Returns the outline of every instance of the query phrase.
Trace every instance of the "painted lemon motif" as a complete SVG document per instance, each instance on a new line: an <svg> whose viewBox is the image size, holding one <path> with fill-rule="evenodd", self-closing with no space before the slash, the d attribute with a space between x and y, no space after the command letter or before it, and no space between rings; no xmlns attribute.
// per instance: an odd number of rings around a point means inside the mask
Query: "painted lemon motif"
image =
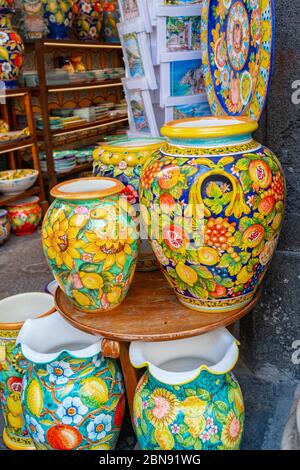
<svg viewBox="0 0 300 470"><path fill-rule="evenodd" d="M32 414L37 417L39 417L42 411L43 407L43 393L41 385L39 381L35 378L33 378L29 383L26 389L25 395L25 399L27 407L31 414Z"/></svg>
<svg viewBox="0 0 300 470"><path fill-rule="evenodd" d="M116 286L111 289L111 290L112 291L107 294L107 301L110 303L117 303L119 300L121 296L122 292L121 288L118 286Z"/></svg>
<svg viewBox="0 0 300 470"><path fill-rule="evenodd" d="M282 215L283 214L279 213L277 214L276 214L274 218L272 223L272 227L274 230L278 230L280 227L282 220Z"/></svg>
<svg viewBox="0 0 300 470"><path fill-rule="evenodd" d="M179 262L176 266L176 272L180 279L184 282L189 285L193 285L197 282L198 278L198 276L195 270L181 262Z"/></svg>
<svg viewBox="0 0 300 470"><path fill-rule="evenodd" d="M173 449L175 444L173 435L172 434L168 427L159 427L155 429L154 435L157 442L163 451L164 450L171 450Z"/></svg>
<svg viewBox="0 0 300 470"><path fill-rule="evenodd" d="M98 445L89 447L89 450L111 450L111 447L107 444L100 444Z"/></svg>
<svg viewBox="0 0 300 470"><path fill-rule="evenodd" d="M123 155L122 153L118 154L119 153L114 153L111 157L110 162L111 164L116 165L120 163L123 159Z"/></svg>
<svg viewBox="0 0 300 470"><path fill-rule="evenodd" d="M80 306L87 307L91 305L91 300L89 296L77 290L73 290L72 293L73 296L76 301Z"/></svg>
<svg viewBox="0 0 300 470"><path fill-rule="evenodd" d="M99 208L97 209L95 209L90 212L90 215L92 219L106 219L108 214L108 213L105 209Z"/></svg>
<svg viewBox="0 0 300 470"><path fill-rule="evenodd" d="M86 214L82 214L78 213L79 214L74 214L70 219L70 226L78 228L82 228L86 223L88 219L88 217Z"/></svg>
<svg viewBox="0 0 300 470"><path fill-rule="evenodd" d="M239 272L237 276L237 280L239 284L244 284L248 282L252 277L253 275L253 271L249 272L247 268L247 266L244 266L240 272Z"/></svg>
<svg viewBox="0 0 300 470"><path fill-rule="evenodd" d="M103 280L100 274L94 273L81 272L79 275L82 283L85 288L90 289L99 289L103 287Z"/></svg>
<svg viewBox="0 0 300 470"><path fill-rule="evenodd" d="M190 396L185 399L182 403L181 407L185 416L189 418L194 418L199 417L203 414L206 409L208 403L204 401L195 396Z"/></svg>
<svg viewBox="0 0 300 470"><path fill-rule="evenodd" d="M108 402L108 391L107 387L105 383L101 378L95 377L89 377L82 380L80 390L80 397L83 403L87 406L94 408L100 407L104 403Z"/></svg>
<svg viewBox="0 0 300 470"><path fill-rule="evenodd" d="M143 408L143 403L141 398L137 393L134 398L133 408L134 410L134 415L136 418L140 418L142 416Z"/></svg>
<svg viewBox="0 0 300 470"><path fill-rule="evenodd" d="M7 418L7 421L9 426L14 429L18 430L22 428L24 424L24 423L23 419L21 415L16 416L10 412L6 414Z"/></svg>
<svg viewBox="0 0 300 470"><path fill-rule="evenodd" d="M189 432L193 438L198 438L203 431L205 427L206 423L204 416L196 417L190 417L190 418L186 416L184 419L185 424L187 424L189 428Z"/></svg>
<svg viewBox="0 0 300 470"><path fill-rule="evenodd" d="M7 407L10 412L15 415L19 415L22 414L22 408L21 404L20 393L14 392L9 395L6 402Z"/></svg>
<svg viewBox="0 0 300 470"><path fill-rule="evenodd" d="M137 156L133 154L129 154L125 156L125 163L126 161L127 165L132 166L136 166L139 162L139 160Z"/></svg>
<svg viewBox="0 0 300 470"><path fill-rule="evenodd" d="M200 263L205 265L212 266L216 264L219 260L219 256L217 251L213 248L207 247L201 247L198 251L198 258Z"/></svg>

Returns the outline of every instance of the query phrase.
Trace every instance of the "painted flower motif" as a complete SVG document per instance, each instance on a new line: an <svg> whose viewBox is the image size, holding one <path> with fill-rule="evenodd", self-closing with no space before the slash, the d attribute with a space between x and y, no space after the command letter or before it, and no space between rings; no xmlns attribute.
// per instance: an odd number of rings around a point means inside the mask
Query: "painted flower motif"
<svg viewBox="0 0 300 470"><path fill-rule="evenodd" d="M171 426L171 430L172 434L179 434L180 430L180 426L176 423L175 423Z"/></svg>
<svg viewBox="0 0 300 470"><path fill-rule="evenodd" d="M256 200L256 196L255 195L252 195L248 196L247 200L247 204L251 207L253 207L254 204Z"/></svg>
<svg viewBox="0 0 300 470"><path fill-rule="evenodd" d="M123 280L123 276L124 278L123 273L121 273L117 275L115 279L117 283L121 283Z"/></svg>
<svg viewBox="0 0 300 470"><path fill-rule="evenodd" d="M81 6L81 8L83 12L88 14L92 11L92 7L90 3L84 2L83 2Z"/></svg>
<svg viewBox="0 0 300 470"><path fill-rule="evenodd" d="M230 85L230 76L229 71L225 66L220 72L220 78L222 85L222 86L224 89L228 89Z"/></svg>
<svg viewBox="0 0 300 470"><path fill-rule="evenodd" d="M67 17L64 21L64 24L66 27L69 26L70 22L68 18Z"/></svg>
<svg viewBox="0 0 300 470"><path fill-rule="evenodd" d="M9 40L9 35L6 33L2 31L0 33L0 44L3 45L1 44L6 44Z"/></svg>
<svg viewBox="0 0 300 470"><path fill-rule="evenodd" d="M54 209L50 216L50 223L45 224L43 227L43 243L47 250L49 259L54 260L57 266L60 267L64 264L67 268L72 269L73 263L73 259L80 259L80 255L79 248L83 246L83 242L77 239L79 231L86 223L88 219L88 216L83 214L75 214L68 220L64 211L59 209Z"/></svg>
<svg viewBox="0 0 300 470"><path fill-rule="evenodd" d="M121 394L124 393L123 377L121 373L122 372L117 372L115 377L116 385L116 386L118 390Z"/></svg>
<svg viewBox="0 0 300 470"><path fill-rule="evenodd" d="M85 253L83 253L82 256L82 260L86 262L92 262L92 255Z"/></svg>
<svg viewBox="0 0 300 470"><path fill-rule="evenodd" d="M49 21L54 23L56 20L55 19L55 15L51 14L49 17Z"/></svg>
<svg viewBox="0 0 300 470"><path fill-rule="evenodd" d="M66 384L69 380L70 377L74 375L74 373L70 366L67 362L61 361L55 361L50 364L47 364L46 367L49 374L49 380L50 382L55 384L60 385Z"/></svg>
<svg viewBox="0 0 300 470"><path fill-rule="evenodd" d="M83 206L76 206L74 210L74 213L77 214L87 214L89 213L89 209L87 207Z"/></svg>
<svg viewBox="0 0 300 470"><path fill-rule="evenodd" d="M102 362L102 357L101 355L97 355L93 357L92 360L92 361L95 366L95 367L99 368L101 366Z"/></svg>
<svg viewBox="0 0 300 470"><path fill-rule="evenodd" d="M127 168L127 164L123 159L119 164L119 166L118 164L119 169L123 170Z"/></svg>
<svg viewBox="0 0 300 470"><path fill-rule="evenodd" d="M97 28L94 26L92 26L89 31L89 36L93 38L97 36Z"/></svg>
<svg viewBox="0 0 300 470"><path fill-rule="evenodd" d="M89 439L94 440L98 440L103 439L106 435L106 434L110 432L112 428L112 416L107 414L102 413L99 415L92 421L88 424L87 429Z"/></svg>
<svg viewBox="0 0 300 470"><path fill-rule="evenodd" d="M79 274L76 273L72 275L73 287L76 289L80 289L84 286L83 285L80 278Z"/></svg>
<svg viewBox="0 0 300 470"><path fill-rule="evenodd" d="M79 397L68 397L63 400L62 405L57 408L57 414L61 420L63 424L67 424L69 425L74 424L78 424L88 411L88 407L83 404Z"/></svg>
<svg viewBox="0 0 300 470"><path fill-rule="evenodd" d="M41 426L33 416L29 415L27 417L26 425L32 439L40 443L44 443L45 441L45 434L43 429Z"/></svg>
<svg viewBox="0 0 300 470"><path fill-rule="evenodd" d="M151 244L153 250L159 262L163 265L167 265L169 264L169 260L165 254L163 249L159 243L155 240L153 240Z"/></svg>
<svg viewBox="0 0 300 470"><path fill-rule="evenodd" d="M143 402L142 408L145 409L147 409L149 405L149 403L150 402L147 401Z"/></svg>
<svg viewBox="0 0 300 470"><path fill-rule="evenodd" d="M128 185L122 190L122 194L125 195L129 203L134 204L137 202L138 198L138 193L132 185Z"/></svg>
<svg viewBox="0 0 300 470"><path fill-rule="evenodd" d="M229 449L238 449L242 435L242 429L243 431L242 425L239 419L235 415L231 410L227 416L227 420L222 430L222 434L221 436L223 444Z"/></svg>
<svg viewBox="0 0 300 470"><path fill-rule="evenodd" d="M4 62L3 64L2 62L2 71L6 73L7 73L11 72L12 68L10 64L8 62Z"/></svg>
<svg viewBox="0 0 300 470"><path fill-rule="evenodd" d="M266 242L264 247L259 257L260 262L263 266L267 265L272 258L272 257L277 245L278 237L275 237L270 240Z"/></svg>
<svg viewBox="0 0 300 470"><path fill-rule="evenodd" d="M178 401L175 395L167 390L162 388L156 388L150 397L150 400L153 400L154 406L149 412L149 419L151 423L155 426L165 426L173 421L176 417L178 410Z"/></svg>

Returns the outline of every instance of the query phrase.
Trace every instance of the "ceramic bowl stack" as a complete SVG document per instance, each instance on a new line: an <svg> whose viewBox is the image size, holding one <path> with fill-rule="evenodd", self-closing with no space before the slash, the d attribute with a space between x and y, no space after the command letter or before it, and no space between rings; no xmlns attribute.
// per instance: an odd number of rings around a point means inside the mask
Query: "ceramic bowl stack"
<svg viewBox="0 0 300 470"><path fill-rule="evenodd" d="M92 155L94 148L95 147L88 147L84 148L74 151L75 153L77 164L82 164L90 162L92 162L93 158Z"/></svg>
<svg viewBox="0 0 300 470"><path fill-rule="evenodd" d="M67 150L65 151L56 151L53 153L54 165L56 173L59 174L67 173L76 167L77 162L76 157L74 151ZM41 168L43 173L47 173L47 166L46 157L43 152L40 156L41 164Z"/></svg>

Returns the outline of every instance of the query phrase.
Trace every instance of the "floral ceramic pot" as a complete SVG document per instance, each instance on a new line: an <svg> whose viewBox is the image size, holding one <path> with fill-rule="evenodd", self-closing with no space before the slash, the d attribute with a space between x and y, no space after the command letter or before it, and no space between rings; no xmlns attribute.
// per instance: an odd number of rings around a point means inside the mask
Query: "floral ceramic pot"
<svg viewBox="0 0 300 470"><path fill-rule="evenodd" d="M141 177L140 192L140 201L143 217L148 220L150 242L165 275L180 301L188 307L204 312L227 312L241 309L251 301L269 265L276 247L282 222L285 202L285 179L280 163L272 152L254 140L250 134L258 127L256 122L247 117L231 118L210 117L173 121L162 128L162 134L168 137L168 143L162 148L160 157L146 167Z"/></svg>
<svg viewBox="0 0 300 470"><path fill-rule="evenodd" d="M37 450L105 450L113 449L118 438L124 414L125 400L123 381L117 361L101 356L101 338L77 330L64 320L57 312L47 317L26 322L17 339L18 348L27 360L26 369L23 380L22 397L23 411L28 432ZM57 333L49 336L49 331Z"/></svg>
<svg viewBox="0 0 300 470"><path fill-rule="evenodd" d="M120 14L117 0L106 2L103 5L103 38L105 42L112 43L116 43L120 42L117 26L120 20Z"/></svg>
<svg viewBox="0 0 300 470"><path fill-rule="evenodd" d="M70 34L71 29L73 20L73 0L43 0L44 13L44 17L48 30L48 38L57 39L68 39Z"/></svg>
<svg viewBox="0 0 300 470"><path fill-rule="evenodd" d="M33 40L40 39L46 34L47 30L44 19L43 0L22 0L22 8L23 12L22 19L22 31L23 37L29 40Z"/></svg>
<svg viewBox="0 0 300 470"><path fill-rule="evenodd" d="M239 449L243 432L244 420L244 405L241 390L231 371L238 358L238 347L235 340L226 329L222 328L194 338L158 343L149 343L133 342L130 346L130 359L134 367L148 367L137 387L134 399L134 422L139 445L142 450L234 450Z"/></svg>
<svg viewBox="0 0 300 470"><path fill-rule="evenodd" d="M0 79L4 84L6 88L16 88L19 73L23 63L24 51L24 45L21 36L12 29L11 20L12 12L3 10L0 10L0 48L1 52L0 59Z"/></svg>
<svg viewBox="0 0 300 470"><path fill-rule="evenodd" d="M85 40L83 41L99 40L99 36L101 32L102 27L103 9L102 5L102 1L92 0L78 0L74 5L74 9L76 16L76 32L78 39Z"/></svg>
<svg viewBox="0 0 300 470"><path fill-rule="evenodd" d="M7 211L3 209L0 209L0 246L6 242L10 235L10 225L7 214Z"/></svg>
<svg viewBox="0 0 300 470"><path fill-rule="evenodd" d="M161 139L150 139L131 139L124 141L102 145L93 151L93 157L94 160L93 171L94 176L105 176L117 178L126 186L123 192L127 197L128 201L135 206L139 213L139 198L138 194L140 178L143 166L147 161L156 156L159 149L164 141ZM158 265L155 257L147 239L143 239L143 231L141 234L141 242L139 248L139 256L137 266L137 271L150 271L158 269Z"/></svg>
<svg viewBox="0 0 300 470"><path fill-rule="evenodd" d="M19 200L12 203L7 204L8 217L11 225L11 229L14 234L18 236L28 235L34 232L38 226L41 220L42 216L42 210L39 204L39 199L37 196L34 196Z"/></svg>
<svg viewBox="0 0 300 470"><path fill-rule="evenodd" d="M124 187L118 180L109 178L83 178L79 180L72 180L55 186L51 191L51 195L56 198L48 210L43 223L43 246L44 252L55 278L72 303L81 310L92 313L116 308L124 299L130 286L136 266L138 247L138 236L137 223L134 210L125 197L120 195Z"/></svg>
<svg viewBox="0 0 300 470"><path fill-rule="evenodd" d="M21 354L14 351L16 338L25 320L31 318L47 314L53 311L54 301L52 295L41 293L27 293L9 297L0 301L0 403L4 417L5 427L3 434L3 440L6 446L13 450L29 450L34 449L33 445L25 425L24 417L22 412L21 399L22 380L24 371L23 367L25 359Z"/></svg>

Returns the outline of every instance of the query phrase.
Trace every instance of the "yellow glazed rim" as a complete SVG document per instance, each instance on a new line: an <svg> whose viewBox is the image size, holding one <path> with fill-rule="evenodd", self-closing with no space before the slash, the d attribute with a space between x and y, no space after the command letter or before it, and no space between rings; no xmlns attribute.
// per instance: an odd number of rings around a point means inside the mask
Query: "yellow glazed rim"
<svg viewBox="0 0 300 470"><path fill-rule="evenodd" d="M179 120L174 120L167 123L161 128L161 134L170 138L202 138L225 137L253 133L258 127L258 123L251 118L244 116L222 116L218 117L212 116L207 116L209 117L190 118ZM178 124L193 122L210 121L215 121L217 125L212 125L200 127L186 127ZM229 121L239 121L241 122L229 125L218 125L217 123L224 120Z"/></svg>
<svg viewBox="0 0 300 470"><path fill-rule="evenodd" d="M122 153L135 152L154 151L159 149L165 142L162 138L161 141L157 143L152 143L147 145L137 146L130 146L130 145L127 147L114 144L111 145L107 144L101 145L98 147L105 150L105 151ZM154 137L153 140L157 140ZM125 141L121 141L125 143L127 142ZM143 140L145 139L140 139ZM128 143L130 142L129 140Z"/></svg>
<svg viewBox="0 0 300 470"><path fill-rule="evenodd" d="M87 177L84 178L68 180L64 182L60 183L52 188L50 192L51 196L59 199L78 200L86 200L105 197L120 193L124 189L124 185L118 180L114 178L102 177ZM89 181L98 181L96 182L105 181L110 181L116 183L110 188L103 189L87 192L63 192L60 188L69 184L83 182L87 182Z"/></svg>

